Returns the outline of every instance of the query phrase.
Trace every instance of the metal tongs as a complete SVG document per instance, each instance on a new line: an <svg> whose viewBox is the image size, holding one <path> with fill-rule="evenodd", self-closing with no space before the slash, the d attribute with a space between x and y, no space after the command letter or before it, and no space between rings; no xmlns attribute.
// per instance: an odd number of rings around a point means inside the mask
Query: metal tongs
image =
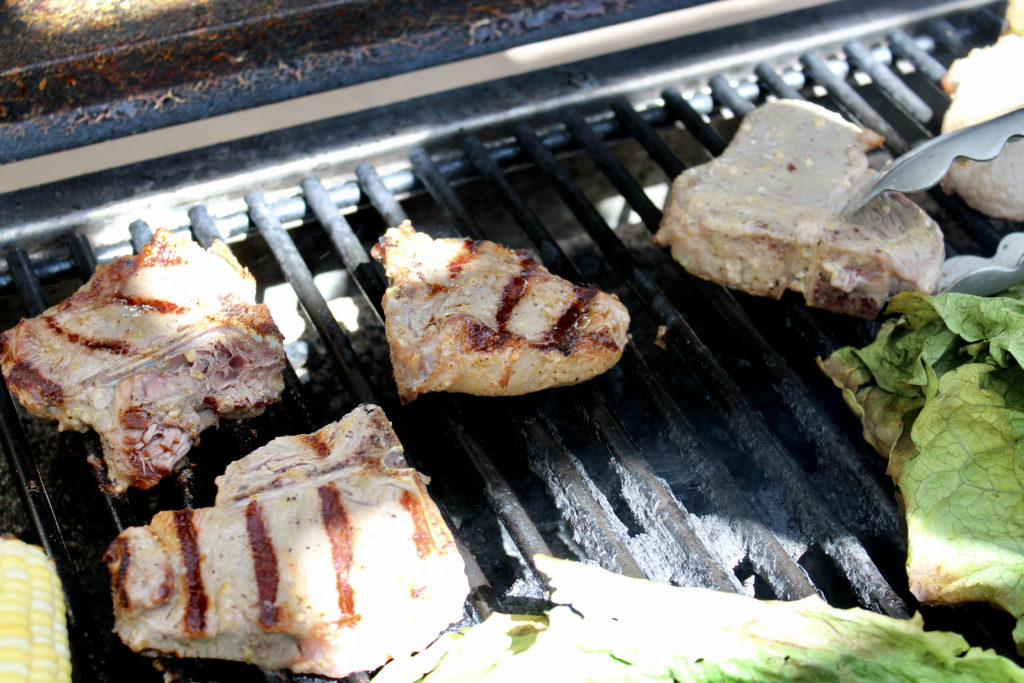
<svg viewBox="0 0 1024 683"><path fill-rule="evenodd" d="M841 213L849 216L886 191L914 192L931 188L940 182L956 158L963 157L979 161L995 159L1009 140L1024 135L1024 106L990 120L935 137L901 156L884 168L849 201ZM958 256L947 259L942 266L939 290L963 292L983 296L994 294L1024 279L1024 233L1013 233L1003 238L995 256L989 259L973 256Z"/></svg>
<svg viewBox="0 0 1024 683"><path fill-rule="evenodd" d="M877 173L871 183L864 186L844 207L841 215L850 215L884 192L888 191L913 192L929 189L940 182L956 158L963 157L979 161L992 160L1001 152L1006 142L1015 137L1024 136L1024 106L998 117L935 137L899 157Z"/></svg>

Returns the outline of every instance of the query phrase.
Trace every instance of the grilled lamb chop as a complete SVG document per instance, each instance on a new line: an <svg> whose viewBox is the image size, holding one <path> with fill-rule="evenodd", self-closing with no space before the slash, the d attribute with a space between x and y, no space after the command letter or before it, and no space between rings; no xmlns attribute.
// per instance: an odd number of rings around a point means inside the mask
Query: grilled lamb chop
<svg viewBox="0 0 1024 683"><path fill-rule="evenodd" d="M281 335L264 304L255 304L255 282L219 241L206 252L192 241L161 229L140 253L98 267L93 277L68 299L0 335L0 367L11 391L33 415L59 420L59 428L84 431L91 426L100 436L111 487L120 493L128 487L149 488L165 477L196 441L200 431L217 423L219 417L243 418L257 413L280 396L285 359Z"/></svg>
<svg viewBox="0 0 1024 683"><path fill-rule="evenodd" d="M943 119L942 132L946 133L990 119L1024 106L1024 82L1018 78L1006 78L1006 69L1024 62L1024 37L1012 34L1001 37L994 45L972 50L967 57L954 61L941 84L952 99ZM1024 142L1016 139L1007 143L1002 152L994 160L982 162L961 158L954 161L942 184L946 192L959 194L968 205L991 216L1016 220L1024 220Z"/></svg>
<svg viewBox="0 0 1024 683"><path fill-rule="evenodd" d="M407 223L388 230L371 252L385 266L390 285L383 298L387 338L400 399L406 404L427 391L448 391L490 396L518 395L547 388L578 383L605 372L617 363L627 342L628 312L615 295L608 295L592 287L579 287L548 272L525 251L515 251L492 242L463 239L432 239Z"/></svg>
<svg viewBox="0 0 1024 683"><path fill-rule="evenodd" d="M930 293L936 289L945 249L938 226L913 203L898 193L880 197L848 219L838 216L855 189L872 178L865 152L881 144L881 138L816 105L794 101L777 101L763 105L745 117L733 141L718 159L683 172L674 182L655 243L671 248L672 256L694 275L757 295L780 297L787 288L803 293L808 305L868 318L874 317L891 294L908 288Z"/></svg>
<svg viewBox="0 0 1024 683"><path fill-rule="evenodd" d="M468 588L462 557L425 488L426 478L405 465L402 448L381 408L363 404L340 420L312 434L279 438L230 465L217 481L218 493L213 508L159 512L148 526L128 528L111 545L105 558L111 575L116 633L135 651L245 661L269 668L340 677L354 671L368 670L427 646L448 624L461 619Z"/></svg>

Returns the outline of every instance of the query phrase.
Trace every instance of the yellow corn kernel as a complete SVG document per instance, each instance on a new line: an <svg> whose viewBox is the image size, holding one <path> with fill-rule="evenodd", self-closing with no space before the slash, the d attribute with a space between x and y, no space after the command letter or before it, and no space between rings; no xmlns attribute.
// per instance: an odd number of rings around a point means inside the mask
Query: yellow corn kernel
<svg viewBox="0 0 1024 683"><path fill-rule="evenodd" d="M66 613L63 591L52 560L40 548L10 537L2 537L0 541L0 682L13 681L36 683L52 682L71 683L71 666L66 621Z"/></svg>

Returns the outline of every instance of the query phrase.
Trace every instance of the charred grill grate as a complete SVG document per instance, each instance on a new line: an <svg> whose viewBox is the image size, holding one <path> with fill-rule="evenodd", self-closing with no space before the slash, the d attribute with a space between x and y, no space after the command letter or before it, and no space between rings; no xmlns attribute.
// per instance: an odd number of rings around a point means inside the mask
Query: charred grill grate
<svg viewBox="0 0 1024 683"><path fill-rule="evenodd" d="M319 377L319 389L289 370L284 400L261 417L206 434L193 465L156 492L118 498L93 493L93 481L80 485L107 517L91 521L92 549L86 552L66 540L81 520L59 518L36 463L38 455L7 390L0 392L0 436L33 530L57 564L67 591L77 671L82 679L135 680L150 667L110 636L107 588L86 566L124 526L146 521L155 508L210 504L213 478L227 463L280 434L309 431L364 401L383 405L405 445L411 462L434 478L430 488L459 540L473 587L466 620L477 620L493 609L530 609L542 603L542 587L531 566L536 552L586 559L625 574L789 600L818 592L838 606L860 605L900 618L919 608L907 591L900 515L881 463L859 437L859 429L814 366L813 357L870 338L874 325L806 309L794 296L775 302L752 298L691 277L648 242L662 215L638 170L645 163L669 181L697 157L720 154L738 119L766 97L806 97L823 103L884 134L893 156L937 132L947 100L937 84L951 59L995 38L1000 28L999 4L891 31L878 45L854 40L842 45L843 58L816 49L801 54L798 69L757 62L739 79L711 73L705 90L686 96L671 87L662 92L662 105L639 110L623 97L589 110L561 109L545 122L518 123L507 137L467 134L445 155L414 149L402 170L382 175L367 161L355 167L355 181L328 189L313 175L301 181L301 193L273 203L255 188L245 196L246 212L217 218L202 204L189 209L189 230L202 245L224 237L261 281L288 283L310 332L310 374ZM522 398L489 400L431 394L401 408L393 392L383 342L380 301L386 282L367 250L380 231L410 216L435 236L489 238L531 247L551 271L577 282L592 281L624 299L633 315L633 337L618 368L591 383ZM52 302L43 285L87 279L99 258L84 234L71 234L58 257L32 260L23 249L10 248L0 288L16 290L20 315L35 315ZM1020 226L989 220L936 190L921 199L945 231L948 253L992 252L1001 235ZM932 610L937 621L1010 655L1007 619L986 609ZM305 680L240 665L173 661L165 665L184 680ZM331 270L347 273L346 287L362 312L360 330L349 333L339 323L317 277ZM602 176L639 222L612 226L582 184ZM84 472L83 455L97 456L99 444L89 435L77 437L65 467ZM141 219L128 228L136 252L152 233ZM547 216L554 205L571 219L553 228ZM685 162L675 151L680 140L689 145Z"/></svg>

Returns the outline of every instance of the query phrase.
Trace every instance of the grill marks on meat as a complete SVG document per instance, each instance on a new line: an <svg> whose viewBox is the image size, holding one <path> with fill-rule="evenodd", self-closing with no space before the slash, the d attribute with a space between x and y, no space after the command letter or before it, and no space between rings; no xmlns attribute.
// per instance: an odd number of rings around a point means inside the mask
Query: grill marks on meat
<svg viewBox="0 0 1024 683"><path fill-rule="evenodd" d="M63 400L64 391L61 385L51 381L40 373L27 361L17 361L11 367L9 371L5 370L4 374L8 386L16 396L23 393L34 392L43 400L57 402ZM0 336L0 344L4 338Z"/></svg>
<svg viewBox="0 0 1024 683"><path fill-rule="evenodd" d="M64 330L55 317L43 315L44 322L54 334L66 337L71 344L81 345L91 350L103 350L119 355L128 355L135 352L131 345L121 340L107 339L94 339Z"/></svg>
<svg viewBox="0 0 1024 683"><path fill-rule="evenodd" d="M186 608L184 621L185 631L191 635L202 635L205 630L207 608L209 603L205 590L199 566L200 558L196 529L193 523L193 511L189 509L172 512L184 566L184 581L186 589Z"/></svg>
<svg viewBox="0 0 1024 683"><path fill-rule="evenodd" d="M400 503L409 515L414 527L413 540L417 554L421 559L428 556L432 547L432 540L429 523L422 503L407 491L402 493Z"/></svg>
<svg viewBox="0 0 1024 683"><path fill-rule="evenodd" d="M683 172L675 179L655 243L671 249L672 257L694 275L756 295L780 297L786 289L802 292L808 305L867 318L875 317L890 295L908 288L932 294L937 286L944 249L940 228L908 198L893 192L874 201L848 219L838 216L854 192L873 177L865 153L883 143L878 135L847 122L834 113L811 103L782 100L765 104L745 117L734 139L719 158Z"/></svg>
<svg viewBox="0 0 1024 683"><path fill-rule="evenodd" d="M627 341L629 314L617 298L590 287L578 287L550 273L525 251L515 251L488 241L431 238L415 231L409 223L388 230L371 252L385 266L390 285L383 299L386 329L399 396L406 403L428 391L449 391L491 396L514 395L581 382L607 371L618 362Z"/></svg>
<svg viewBox="0 0 1024 683"><path fill-rule="evenodd" d="M249 544L252 555L259 602L259 623L267 628L272 628L278 620L279 608L275 606L279 581L276 552L273 543L268 534L261 507L257 500L253 500L246 506L245 515Z"/></svg>
<svg viewBox="0 0 1024 683"><path fill-rule="evenodd" d="M264 304L255 305L255 282L220 242L205 251L192 241L160 229L139 254L99 266L94 276L68 299L0 335L0 367L12 392L32 414L58 420L61 429L95 429L101 438L108 475L115 490L151 487L163 478L190 449L203 429L215 425L220 417L240 418L253 415L280 396L285 359L280 334Z"/></svg>
<svg viewBox="0 0 1024 683"><path fill-rule="evenodd" d="M322 522L330 543L332 563L336 577L336 586L339 608L342 614L355 616L353 591L347 580L352 567L352 545L349 522L337 488L331 483L318 488Z"/></svg>
<svg viewBox="0 0 1024 683"><path fill-rule="evenodd" d="M268 668L341 677L353 671L375 669L390 659L425 647L449 624L460 619L469 589L461 554L425 489L426 478L406 466L400 443L381 409L366 404L314 434L279 438L230 465L217 481L218 493L214 507L157 514L148 526L127 528L111 545L105 557L111 579L116 632L131 649L148 653L241 660ZM326 454L320 453L314 443L326 446Z"/></svg>

